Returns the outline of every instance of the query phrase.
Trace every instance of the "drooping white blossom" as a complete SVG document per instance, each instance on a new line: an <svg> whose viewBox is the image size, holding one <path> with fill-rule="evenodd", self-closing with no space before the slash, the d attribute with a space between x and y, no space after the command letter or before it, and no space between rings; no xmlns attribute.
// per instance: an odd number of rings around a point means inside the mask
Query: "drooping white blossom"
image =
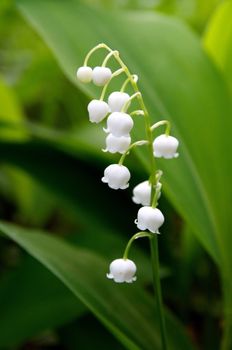
<svg viewBox="0 0 232 350"><path fill-rule="evenodd" d="M92 79L94 84L98 86L103 86L109 82L111 78L112 74L111 69L107 67L98 67L98 66L93 69L93 75Z"/></svg>
<svg viewBox="0 0 232 350"><path fill-rule="evenodd" d="M144 181L140 183L133 189L133 195L132 200L137 204L142 204L140 205L146 206L150 205L151 197L151 184L148 182L150 181Z"/></svg>
<svg viewBox="0 0 232 350"><path fill-rule="evenodd" d="M103 182L108 184L109 187L113 189L124 189L128 188L129 184L128 183L130 179L130 173L128 169L128 168L123 165L117 164L111 164L106 168L104 172L104 176L102 179Z"/></svg>
<svg viewBox="0 0 232 350"><path fill-rule="evenodd" d="M127 93L123 92L116 91L111 93L108 98L108 104L110 108L111 112L120 112L125 104L130 98L130 97Z"/></svg>
<svg viewBox="0 0 232 350"><path fill-rule="evenodd" d="M120 153L122 154L127 150L131 143L131 137L129 136L125 136L117 137L112 134L109 134L106 138L106 149L102 151L113 153Z"/></svg>
<svg viewBox="0 0 232 350"><path fill-rule="evenodd" d="M117 259L113 261L112 261L109 268L110 272L107 274L107 278L112 279L117 283L121 283L125 282L127 283L131 283L136 280L136 278L135 274L137 269L135 264L132 260L126 259Z"/></svg>
<svg viewBox="0 0 232 350"><path fill-rule="evenodd" d="M79 67L76 74L78 79L83 83L87 83L91 82L93 74L92 68L87 66L82 66L84 67Z"/></svg>
<svg viewBox="0 0 232 350"><path fill-rule="evenodd" d="M117 137L126 136L128 136L134 124L133 120L129 114L121 112L114 112L109 115L109 116L107 120L107 127L104 131L112 134Z"/></svg>
<svg viewBox="0 0 232 350"><path fill-rule="evenodd" d="M178 157L178 153L176 152L179 144L179 141L174 137L163 134L154 139L153 148L154 156L158 158L162 157L168 159L174 158Z"/></svg>
<svg viewBox="0 0 232 350"><path fill-rule="evenodd" d="M99 100L92 100L88 105L87 109L88 109L89 114L89 118L90 122L94 123L98 123L100 122L106 117L109 112L109 107L107 103L103 101Z"/></svg>
<svg viewBox="0 0 232 350"><path fill-rule="evenodd" d="M135 224L136 222L138 228L143 231L144 230L148 229L150 232L155 233L159 233L158 228L159 230L160 226L164 223L164 217L161 211L157 208L153 208L150 206L145 206L141 208L140 208L137 215L137 219L135 220Z"/></svg>

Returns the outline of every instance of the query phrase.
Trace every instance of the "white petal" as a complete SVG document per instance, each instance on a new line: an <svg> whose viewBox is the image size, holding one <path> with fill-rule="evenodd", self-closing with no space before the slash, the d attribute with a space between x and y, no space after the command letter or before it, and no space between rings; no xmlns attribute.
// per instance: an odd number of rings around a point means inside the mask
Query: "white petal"
<svg viewBox="0 0 232 350"><path fill-rule="evenodd" d="M93 70L93 78L92 78L95 85L99 86L103 86L108 83L111 78L112 74L110 68L106 67L95 67Z"/></svg>
<svg viewBox="0 0 232 350"><path fill-rule="evenodd" d="M82 82L84 83L88 83L91 82L93 73L92 68L87 66L82 66L84 67L79 67L76 74L78 79Z"/></svg>

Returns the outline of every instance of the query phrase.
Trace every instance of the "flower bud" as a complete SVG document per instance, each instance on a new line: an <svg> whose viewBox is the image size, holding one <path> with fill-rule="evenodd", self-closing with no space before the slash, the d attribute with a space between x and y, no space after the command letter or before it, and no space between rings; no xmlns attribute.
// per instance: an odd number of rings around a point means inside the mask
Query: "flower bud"
<svg viewBox="0 0 232 350"><path fill-rule="evenodd" d="M78 79L83 83L87 83L91 82L93 74L92 68L87 66L85 66L78 68L78 69L76 74Z"/></svg>
<svg viewBox="0 0 232 350"><path fill-rule="evenodd" d="M164 217L162 213L159 209L150 207L151 206L146 206L141 208L140 208L137 215L137 220L135 220L135 224L136 223L138 228L143 231L144 230L148 229L150 232L155 233L159 233L158 229L164 222Z"/></svg>
<svg viewBox="0 0 232 350"><path fill-rule="evenodd" d="M112 134L117 137L126 136L128 136L134 124L133 119L129 116L131 115L121 112L114 112L108 117L107 122L107 129L104 129L105 132L108 132Z"/></svg>
<svg viewBox="0 0 232 350"><path fill-rule="evenodd" d="M99 86L103 86L107 83L108 83L111 78L112 74L110 68L104 67L95 67L93 70L93 78L92 78L95 85Z"/></svg>
<svg viewBox="0 0 232 350"><path fill-rule="evenodd" d="M137 269L135 264L132 260L126 259L117 259L113 261L112 261L109 268L110 270L111 271L107 274L107 278L112 279L117 283L122 283L124 282L131 283L134 281L136 281L137 277L133 275L135 275Z"/></svg>
<svg viewBox="0 0 232 350"><path fill-rule="evenodd" d="M113 189L125 189L129 186L128 182L130 179L130 173L127 167L117 164L111 164L106 168L104 172L104 176L101 180L105 183L108 183L108 186Z"/></svg>
<svg viewBox="0 0 232 350"><path fill-rule="evenodd" d="M162 157L168 159L174 158L178 157L178 155L180 154L176 153L179 143L179 141L174 137L163 134L154 139L153 148L154 156L158 158Z"/></svg>
<svg viewBox="0 0 232 350"><path fill-rule="evenodd" d="M130 98L130 97L127 93L123 92L114 92L110 94L108 98L108 104L110 108L111 112L120 112L125 104Z"/></svg>
<svg viewBox="0 0 232 350"><path fill-rule="evenodd" d="M103 101L97 100L92 100L88 105L87 109L88 109L89 114L89 118L90 122L94 123L98 123L102 121L106 116L109 112L109 107L107 103Z"/></svg>
<svg viewBox="0 0 232 350"><path fill-rule="evenodd" d="M148 182L150 181L144 181L136 186L133 190L133 195L132 199L134 203L139 204L143 204L141 205L146 206L150 205L151 197L151 184Z"/></svg>
<svg viewBox="0 0 232 350"><path fill-rule="evenodd" d="M113 136L115 135L109 134L106 139L106 149L103 151L107 152L107 151L111 153L117 153L117 152L122 154L127 150L130 145L131 141L131 137L129 136L125 136L117 137Z"/></svg>

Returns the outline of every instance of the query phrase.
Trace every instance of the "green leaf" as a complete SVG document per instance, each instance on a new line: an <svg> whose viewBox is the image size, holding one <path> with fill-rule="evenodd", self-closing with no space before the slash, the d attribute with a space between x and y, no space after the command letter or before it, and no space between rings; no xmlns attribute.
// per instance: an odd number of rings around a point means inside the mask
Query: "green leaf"
<svg viewBox="0 0 232 350"><path fill-rule="evenodd" d="M232 118L224 118L231 114L228 95L225 85L220 75L202 50L200 42L185 26L174 19L150 13L138 12L118 12L114 13L99 11L84 5L80 1L70 0L65 2L45 1L32 2L28 0L18 0L19 8L41 34L53 51L65 73L74 83L76 67L83 63L83 58L90 48L100 42L105 42L120 51L121 55L132 71L138 73L140 80L140 86L152 117L154 121L161 118L167 118L173 123L173 132L180 140L180 156L178 160L157 163L164 171L165 190L172 202L187 222L205 248L219 264L232 264L229 247L231 242L228 223L229 213L229 205L231 197L229 152L224 152L231 148L231 141L224 137L224 130L231 128ZM95 96L97 90L91 85L82 87L88 92ZM145 155L141 154L145 162Z"/></svg>
<svg viewBox="0 0 232 350"><path fill-rule="evenodd" d="M132 285L118 285L108 280L105 275L108 268L108 263L103 259L87 250L82 249L78 249L74 246L70 245L59 239L41 232L20 228L6 223L0 222L0 228L1 232L16 242L30 254L40 262L56 276L75 294L77 298L91 310L97 317L122 343L127 349L142 349L146 350L161 349L159 329L159 325L157 317L157 313L153 305L153 299L148 296L136 283ZM192 346L184 335L182 329L174 319L167 312L167 323L169 338L169 347L174 350L179 349L192 349Z"/></svg>
<svg viewBox="0 0 232 350"><path fill-rule="evenodd" d="M231 58L232 52L232 5L231 1L224 1L216 10L213 15L208 25L203 39L205 47L208 52L213 59L222 71L231 91L232 91L232 62Z"/></svg>
<svg viewBox="0 0 232 350"><path fill-rule="evenodd" d="M45 330L54 328L62 325L78 316L83 315L86 309L58 279L40 264L31 258L27 257L19 266L2 277L0 283L0 306L1 310L0 317L0 348L15 346Z"/></svg>

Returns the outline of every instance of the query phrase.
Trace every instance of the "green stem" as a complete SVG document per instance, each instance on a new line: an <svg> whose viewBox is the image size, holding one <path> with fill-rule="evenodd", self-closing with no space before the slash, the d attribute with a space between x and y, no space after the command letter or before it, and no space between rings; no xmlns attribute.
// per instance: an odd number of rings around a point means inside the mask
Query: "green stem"
<svg viewBox="0 0 232 350"><path fill-rule="evenodd" d="M105 58L102 64L102 67L105 67L110 58L113 56L116 57L114 56L119 55L119 52L117 51L111 51Z"/></svg>
<svg viewBox="0 0 232 350"><path fill-rule="evenodd" d="M126 87L128 84L129 82L130 84L131 78L130 77L126 79L122 86L120 90L120 92L124 92ZM136 75L132 75L133 80L136 82L137 80L137 76Z"/></svg>
<svg viewBox="0 0 232 350"><path fill-rule="evenodd" d="M162 120L158 122L151 126L151 131L152 131L159 127L163 125L166 125L165 133L168 137L169 136L171 128L171 124L170 123L168 120Z"/></svg>
<svg viewBox="0 0 232 350"><path fill-rule="evenodd" d="M154 290L156 294L157 304L157 309L159 317L160 323L162 345L162 350L166 350L168 349L166 332L165 320L163 310L163 305L161 288L160 277L159 259L158 248L158 238L156 234L155 234L151 236L150 237L150 244L152 263L153 278L154 284Z"/></svg>
<svg viewBox="0 0 232 350"><path fill-rule="evenodd" d="M142 232L139 232L132 236L128 242L123 255L123 259L125 259L125 261L128 257L129 252L131 245L132 244L134 240L139 239L137 238L149 237L153 234L150 233L141 231Z"/></svg>

